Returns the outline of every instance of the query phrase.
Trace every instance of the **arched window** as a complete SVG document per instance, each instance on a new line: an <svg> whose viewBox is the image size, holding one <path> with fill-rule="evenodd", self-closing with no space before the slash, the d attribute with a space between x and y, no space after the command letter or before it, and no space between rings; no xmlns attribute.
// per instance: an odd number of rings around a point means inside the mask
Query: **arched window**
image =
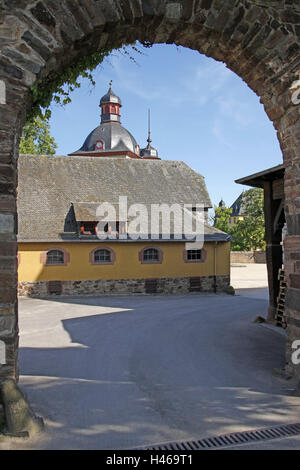
<svg viewBox="0 0 300 470"><path fill-rule="evenodd" d="M40 260L41 264L51 266L59 265L63 265L66 266L70 261L70 255L64 248L56 247L52 247L52 249L43 251L40 255Z"/></svg>
<svg viewBox="0 0 300 470"><path fill-rule="evenodd" d="M46 263L47 265L60 264L64 264L64 254L62 251L58 250L51 250L47 252L47 256Z"/></svg>
<svg viewBox="0 0 300 470"><path fill-rule="evenodd" d="M157 249L153 248L149 248L149 249L144 250L143 255L143 260L146 261L158 261L159 259L159 253Z"/></svg>
<svg viewBox="0 0 300 470"><path fill-rule="evenodd" d="M105 249L99 249L94 252L94 262L96 263L107 262L111 262L111 253L109 250Z"/></svg>
<svg viewBox="0 0 300 470"><path fill-rule="evenodd" d="M139 259L141 263L149 264L154 263L162 263L163 253L161 249L160 248L152 247L144 247L139 253Z"/></svg>
<svg viewBox="0 0 300 470"><path fill-rule="evenodd" d="M97 248L91 251L89 256L90 262L92 265L101 264L114 264L115 258L115 252L110 248L106 246L105 247Z"/></svg>

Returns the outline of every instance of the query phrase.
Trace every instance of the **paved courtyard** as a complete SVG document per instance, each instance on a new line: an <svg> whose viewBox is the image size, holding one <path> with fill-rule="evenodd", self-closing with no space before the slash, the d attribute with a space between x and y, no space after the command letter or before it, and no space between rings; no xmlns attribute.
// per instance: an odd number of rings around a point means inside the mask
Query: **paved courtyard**
<svg viewBox="0 0 300 470"><path fill-rule="evenodd" d="M0 444L0 448L83 449L123 449L170 441L196 439L223 433L284 423L300 421L300 398L292 395L290 383L274 376L271 371L284 365L285 335L281 329L252 322L257 315L265 316L268 307L265 265L250 267L232 267L232 284L241 287L236 296L222 294L156 295L119 296L92 298L69 298L53 300L20 299L20 383L36 413L45 419L46 431L30 441L11 441Z"/></svg>

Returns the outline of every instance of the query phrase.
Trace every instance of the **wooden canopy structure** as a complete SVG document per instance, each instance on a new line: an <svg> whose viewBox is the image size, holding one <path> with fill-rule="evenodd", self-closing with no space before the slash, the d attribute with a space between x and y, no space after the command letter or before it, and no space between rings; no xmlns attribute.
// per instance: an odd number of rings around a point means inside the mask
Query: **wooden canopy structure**
<svg viewBox="0 0 300 470"><path fill-rule="evenodd" d="M278 275L279 271L282 267L283 262L282 231L285 222L284 203L284 165L282 164L276 166L254 174L235 180L236 183L264 189L265 236L266 244L266 254L268 275L269 297L268 321L275 322L277 307L277 299L279 295L279 282Z"/></svg>

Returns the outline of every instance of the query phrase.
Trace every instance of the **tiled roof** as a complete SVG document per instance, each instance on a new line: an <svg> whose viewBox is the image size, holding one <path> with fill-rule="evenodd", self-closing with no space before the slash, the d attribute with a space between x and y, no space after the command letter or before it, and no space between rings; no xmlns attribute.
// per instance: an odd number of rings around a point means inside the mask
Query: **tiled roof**
<svg viewBox="0 0 300 470"><path fill-rule="evenodd" d="M242 216L245 214L245 210L243 202L243 193L241 193L237 199L236 198L235 202L229 207L233 209L232 210L231 216Z"/></svg>
<svg viewBox="0 0 300 470"><path fill-rule="evenodd" d="M141 203L148 206L153 203L180 204L201 203L206 207L211 207L211 203L206 187L204 177L190 168L186 163L180 161L160 160L149 160L85 157L20 155L19 162L18 208L19 222L19 240L26 241L32 240L39 241L45 240L50 241L72 240L76 239L74 224L74 213L88 213L88 220L92 219L91 211L101 202L117 203L120 196L128 196L128 206L134 203ZM206 227L207 237L223 239L226 235L212 227Z"/></svg>

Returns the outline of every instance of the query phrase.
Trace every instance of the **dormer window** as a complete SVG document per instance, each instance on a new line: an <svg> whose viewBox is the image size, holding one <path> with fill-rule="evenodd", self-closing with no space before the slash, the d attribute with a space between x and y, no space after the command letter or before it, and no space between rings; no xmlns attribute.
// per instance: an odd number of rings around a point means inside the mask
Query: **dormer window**
<svg viewBox="0 0 300 470"><path fill-rule="evenodd" d="M96 235L96 230L97 222L82 222L80 228L80 233L83 235Z"/></svg>
<svg viewBox="0 0 300 470"><path fill-rule="evenodd" d="M103 234L105 233L114 236L119 236L119 234L125 234L126 232L126 223L125 221L119 222L121 221L114 222L110 222L102 221L97 224L97 233L101 233Z"/></svg>
<svg viewBox="0 0 300 470"><path fill-rule="evenodd" d="M98 234L105 234L112 235L112 238L117 238L121 234L126 234L126 221L118 222L120 221L114 222L109 222L103 221L97 222L93 222L87 221L89 222L80 222L80 234L86 236L94 236Z"/></svg>

